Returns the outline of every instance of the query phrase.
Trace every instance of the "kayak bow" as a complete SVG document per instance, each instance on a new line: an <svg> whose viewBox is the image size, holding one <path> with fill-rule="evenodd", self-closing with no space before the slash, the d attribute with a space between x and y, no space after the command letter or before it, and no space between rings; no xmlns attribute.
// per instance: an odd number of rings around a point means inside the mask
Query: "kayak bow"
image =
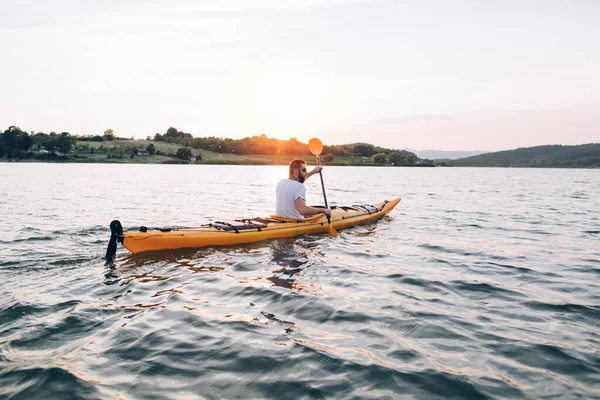
<svg viewBox="0 0 600 400"><path fill-rule="evenodd" d="M329 228L327 217L323 214L304 219L295 219L277 216L229 221L215 222L198 227L169 229L149 229L142 226L138 232L124 232L118 219L110 223L111 235L107 251L107 257L114 257L118 241L133 253L171 249L194 248L199 248L207 246L223 246L255 242L268 239L292 237L299 235L328 232ZM372 205L360 205L332 207L331 224L336 230L344 229L377 220L388 214L402 199L399 198Z"/></svg>

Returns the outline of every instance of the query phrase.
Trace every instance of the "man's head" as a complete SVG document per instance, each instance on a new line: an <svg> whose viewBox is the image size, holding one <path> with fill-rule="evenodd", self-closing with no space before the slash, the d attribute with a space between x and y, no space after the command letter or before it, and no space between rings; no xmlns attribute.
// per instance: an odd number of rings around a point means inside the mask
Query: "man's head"
<svg viewBox="0 0 600 400"><path fill-rule="evenodd" d="M290 163L289 168L289 178L296 180L301 183L304 183L307 173L306 165L307 167L306 161L299 159L295 159Z"/></svg>

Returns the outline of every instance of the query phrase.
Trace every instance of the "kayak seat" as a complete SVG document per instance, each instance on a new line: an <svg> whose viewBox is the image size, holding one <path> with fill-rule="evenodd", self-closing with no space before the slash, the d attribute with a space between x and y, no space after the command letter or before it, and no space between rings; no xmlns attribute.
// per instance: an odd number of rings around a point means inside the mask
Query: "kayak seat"
<svg viewBox="0 0 600 400"><path fill-rule="evenodd" d="M311 223L322 218L324 214L319 214L313 216L307 217L303 219L299 219L287 217L283 216L271 215L271 219L275 219L279 221L276 222L285 223Z"/></svg>
<svg viewBox="0 0 600 400"><path fill-rule="evenodd" d="M249 220L244 220L247 221L263 224L276 223L283 223L287 222L286 220L279 218L272 218L256 217L258 218L253 218Z"/></svg>

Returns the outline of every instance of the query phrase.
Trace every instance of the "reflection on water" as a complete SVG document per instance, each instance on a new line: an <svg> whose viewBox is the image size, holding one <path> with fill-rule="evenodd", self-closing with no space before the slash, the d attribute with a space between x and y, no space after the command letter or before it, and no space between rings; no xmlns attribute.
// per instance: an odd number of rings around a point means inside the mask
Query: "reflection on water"
<svg viewBox="0 0 600 400"><path fill-rule="evenodd" d="M270 272L274 275L265 278L277 286L289 289L302 290L304 285L293 278L296 274L300 273L303 269L310 266L308 257L306 255L309 249L296 245L296 239L283 239L279 240L274 240L270 247L271 255L271 259L272 263L281 267Z"/></svg>
<svg viewBox="0 0 600 400"><path fill-rule="evenodd" d="M308 280L307 275L322 254L319 249L324 236L305 237L275 240L271 246L271 258L270 263L281 267L271 271L272 275L265 278L276 286L288 289L292 289L298 292L303 291L304 295L309 295L314 296L319 295L320 289L320 283Z"/></svg>

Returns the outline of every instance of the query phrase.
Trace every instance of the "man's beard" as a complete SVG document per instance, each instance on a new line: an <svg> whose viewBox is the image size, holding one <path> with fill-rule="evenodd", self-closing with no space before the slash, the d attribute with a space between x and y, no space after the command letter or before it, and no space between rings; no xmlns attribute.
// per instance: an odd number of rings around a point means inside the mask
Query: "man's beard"
<svg viewBox="0 0 600 400"><path fill-rule="evenodd" d="M303 183L305 182L305 178L303 174L299 174L298 177L298 181L299 183Z"/></svg>

